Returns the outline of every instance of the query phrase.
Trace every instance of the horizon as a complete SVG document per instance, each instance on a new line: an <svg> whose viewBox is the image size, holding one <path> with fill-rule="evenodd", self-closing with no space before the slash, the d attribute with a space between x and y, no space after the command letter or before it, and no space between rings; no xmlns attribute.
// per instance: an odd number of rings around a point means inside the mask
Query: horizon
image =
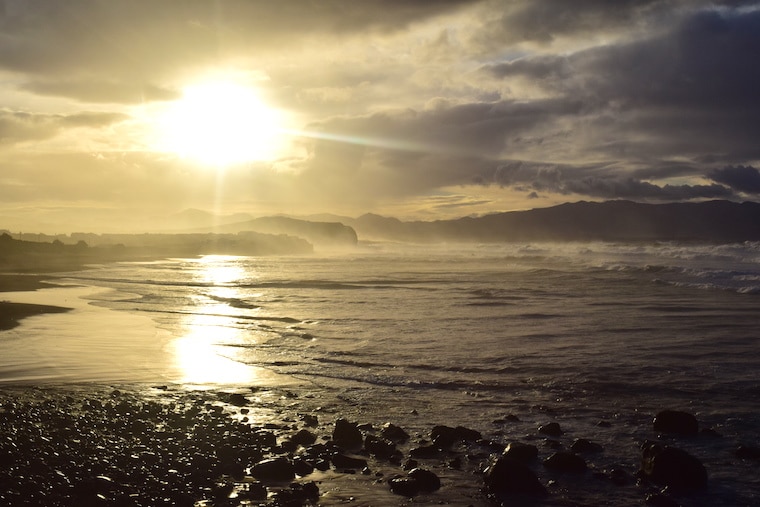
<svg viewBox="0 0 760 507"><path fill-rule="evenodd" d="M217 215L290 216L379 214L407 221L431 221L549 207L567 202L621 200L647 203L696 202L707 200L759 201L760 185L759 73L754 60L760 49L760 1L652 0L611 5L597 2L454 0L443 2L290 2L287 6L222 0L215 2L69 2L8 0L0 4L0 168L0 229L47 233L76 232L140 232L161 219L193 208Z"/></svg>

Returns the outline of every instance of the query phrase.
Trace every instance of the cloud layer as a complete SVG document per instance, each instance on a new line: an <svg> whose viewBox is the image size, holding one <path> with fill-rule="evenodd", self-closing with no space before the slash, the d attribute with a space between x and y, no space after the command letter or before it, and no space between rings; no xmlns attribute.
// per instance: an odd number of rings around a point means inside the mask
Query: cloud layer
<svg viewBox="0 0 760 507"><path fill-rule="evenodd" d="M567 200L621 198L650 201L705 199L754 199L760 192L760 93L760 1L620 0L402 1L398 0L265 2L236 0L163 2L72 0L5 0L0 11L0 71L5 108L0 111L0 194L18 208L39 206L54 194L63 205L138 208L211 207L216 196L207 191L212 174L140 144L141 111L173 102L193 79L213 72L229 72L256 86L266 101L294 117L292 149L278 160L235 167L226 172L226 206L240 212L402 212L414 217L445 216L547 205ZM52 172L68 183L52 187Z"/></svg>

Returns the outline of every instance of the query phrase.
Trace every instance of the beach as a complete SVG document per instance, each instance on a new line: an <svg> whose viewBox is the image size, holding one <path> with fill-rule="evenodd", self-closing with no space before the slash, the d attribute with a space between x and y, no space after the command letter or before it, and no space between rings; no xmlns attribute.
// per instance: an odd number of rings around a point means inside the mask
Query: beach
<svg viewBox="0 0 760 507"><path fill-rule="evenodd" d="M661 246L650 250L592 243L575 247L510 247L417 253L413 251L282 258L213 257L101 265L87 270L34 277L5 277L3 298L34 313L0 334L0 421L2 425L0 496L9 505L433 505L477 506L510 505L754 505L759 497L756 405L758 380L754 351L757 320L751 250L735 248L737 261L727 271L726 248ZM647 457L657 450L691 456L708 479L684 485L661 471L648 476ZM697 432L664 431L653 423L666 410L682 411L697 422ZM49 307L69 309L61 313L39 313Z"/></svg>

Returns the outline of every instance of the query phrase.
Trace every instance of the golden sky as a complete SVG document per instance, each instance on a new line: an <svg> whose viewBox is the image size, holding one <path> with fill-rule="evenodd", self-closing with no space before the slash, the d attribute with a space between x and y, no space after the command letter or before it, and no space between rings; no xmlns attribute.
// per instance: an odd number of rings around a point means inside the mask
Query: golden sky
<svg viewBox="0 0 760 507"><path fill-rule="evenodd" d="M623 198L654 202L706 199L755 200L760 192L760 66L760 2L684 0L481 0L266 1L262 0L6 0L0 4L0 229L50 232L148 230L161 218L192 207L224 214L243 212L255 215L331 213L353 216L368 212L418 219L434 219L545 206L567 201Z"/></svg>

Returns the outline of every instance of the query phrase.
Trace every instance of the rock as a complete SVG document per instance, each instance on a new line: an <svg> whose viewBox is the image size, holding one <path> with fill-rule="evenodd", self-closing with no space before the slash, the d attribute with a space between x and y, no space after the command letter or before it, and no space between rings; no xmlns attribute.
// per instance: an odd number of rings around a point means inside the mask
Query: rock
<svg viewBox="0 0 760 507"><path fill-rule="evenodd" d="M570 448L573 452L580 453L598 453L603 451L603 447L596 443L590 441L586 439L581 438L574 441Z"/></svg>
<svg viewBox="0 0 760 507"><path fill-rule="evenodd" d="M442 425L436 425L431 431L431 439L434 445L438 446L440 448L447 448L457 442L463 441L472 442L479 440L483 437L480 432L462 426L458 426L454 428Z"/></svg>
<svg viewBox="0 0 760 507"><path fill-rule="evenodd" d="M367 435L364 444L364 449L370 454L380 458L388 458L397 452L395 443L389 440L371 435Z"/></svg>
<svg viewBox="0 0 760 507"><path fill-rule="evenodd" d="M363 437L361 432L358 428L357 424L348 421L345 419L341 418L336 421L332 436L332 440L339 446L348 449L358 448L362 445Z"/></svg>
<svg viewBox="0 0 760 507"><path fill-rule="evenodd" d="M760 461L760 447L748 446L740 445L735 452L736 457L749 460Z"/></svg>
<svg viewBox="0 0 760 507"><path fill-rule="evenodd" d="M305 447L312 444L316 441L317 437L313 433L306 429L302 429L292 436L290 440L294 443Z"/></svg>
<svg viewBox="0 0 760 507"><path fill-rule="evenodd" d="M497 495L508 494L523 494L539 496L544 496L547 492L545 488L539 481L535 474L524 464L514 459L502 456L491 463L484 473L484 481L489 491Z"/></svg>
<svg viewBox="0 0 760 507"><path fill-rule="evenodd" d="M648 494L645 501L646 505L651 505L657 507L680 507L676 501L669 497L661 493Z"/></svg>
<svg viewBox="0 0 760 507"><path fill-rule="evenodd" d="M547 458L543 463L545 467L556 471L563 472L579 473L585 471L587 467L585 461L581 457L569 452L556 452Z"/></svg>
<svg viewBox="0 0 760 507"><path fill-rule="evenodd" d="M540 426L538 430L540 433L555 437L560 437L563 433L559 424L555 422L552 422L547 424Z"/></svg>
<svg viewBox="0 0 760 507"><path fill-rule="evenodd" d="M295 468L288 458L281 457L264 460L258 463L251 468L251 475L261 480L280 481L291 481L295 476Z"/></svg>
<svg viewBox="0 0 760 507"><path fill-rule="evenodd" d="M409 434L404 430L402 428L391 423L386 423L381 430L381 436L386 439L399 443L403 443L409 440Z"/></svg>
<svg viewBox="0 0 760 507"><path fill-rule="evenodd" d="M682 411L670 410L665 410L658 413L653 420L653 427L656 432L677 434L684 435L695 435L699 431L697 419L691 414Z"/></svg>
<svg viewBox="0 0 760 507"><path fill-rule="evenodd" d="M248 404L248 400L242 395L238 393L233 393L228 396L227 402L232 405L239 407L242 407Z"/></svg>
<svg viewBox="0 0 760 507"><path fill-rule="evenodd" d="M415 468L409 472L408 476L417 481L420 491L427 492L432 492L440 489L441 485L440 480L436 474L428 470L419 468Z"/></svg>
<svg viewBox="0 0 760 507"><path fill-rule="evenodd" d="M332 464L338 469L347 469L360 470L368 465L366 459L351 457L344 454L338 453L331 457Z"/></svg>
<svg viewBox="0 0 760 507"><path fill-rule="evenodd" d="M305 425L309 427L317 427L318 425L318 417L310 414L301 414L300 416Z"/></svg>
<svg viewBox="0 0 760 507"><path fill-rule="evenodd" d="M439 456L441 452L437 446L433 445L429 445L427 446L422 446L414 448L409 451L409 455L413 458L433 458Z"/></svg>
<svg viewBox="0 0 760 507"><path fill-rule="evenodd" d="M418 481L411 477L395 476L388 480L389 487L393 493L410 498L416 496L420 490Z"/></svg>
<svg viewBox="0 0 760 507"><path fill-rule="evenodd" d="M402 469L405 470L411 470L418 467L419 464L417 460L410 458L403 462Z"/></svg>
<svg viewBox="0 0 760 507"><path fill-rule="evenodd" d="M247 501L257 501L266 500L268 494L267 489L262 483L256 482L246 482L240 484L237 488L236 492L238 500Z"/></svg>
<svg viewBox="0 0 760 507"><path fill-rule="evenodd" d="M700 461L683 450L657 443L647 442L642 447L641 473L648 479L655 483L676 488L693 490L707 487L707 474L706 470Z"/></svg>
<svg viewBox="0 0 760 507"><path fill-rule="evenodd" d="M538 457L538 448L533 445L516 442L511 442L506 448L503 453L504 458L505 457L511 458L524 463L528 463L534 460Z"/></svg>
<svg viewBox="0 0 760 507"><path fill-rule="evenodd" d="M315 467L309 463L309 462L299 458L295 458L293 461L294 468L294 472L300 477L304 477L312 473Z"/></svg>
<svg viewBox="0 0 760 507"><path fill-rule="evenodd" d="M281 506L299 506L307 504L309 505L316 504L319 500L319 490L317 485L313 481L305 484L294 483L290 485L290 489L284 489L277 492L273 497L273 501L272 505Z"/></svg>

